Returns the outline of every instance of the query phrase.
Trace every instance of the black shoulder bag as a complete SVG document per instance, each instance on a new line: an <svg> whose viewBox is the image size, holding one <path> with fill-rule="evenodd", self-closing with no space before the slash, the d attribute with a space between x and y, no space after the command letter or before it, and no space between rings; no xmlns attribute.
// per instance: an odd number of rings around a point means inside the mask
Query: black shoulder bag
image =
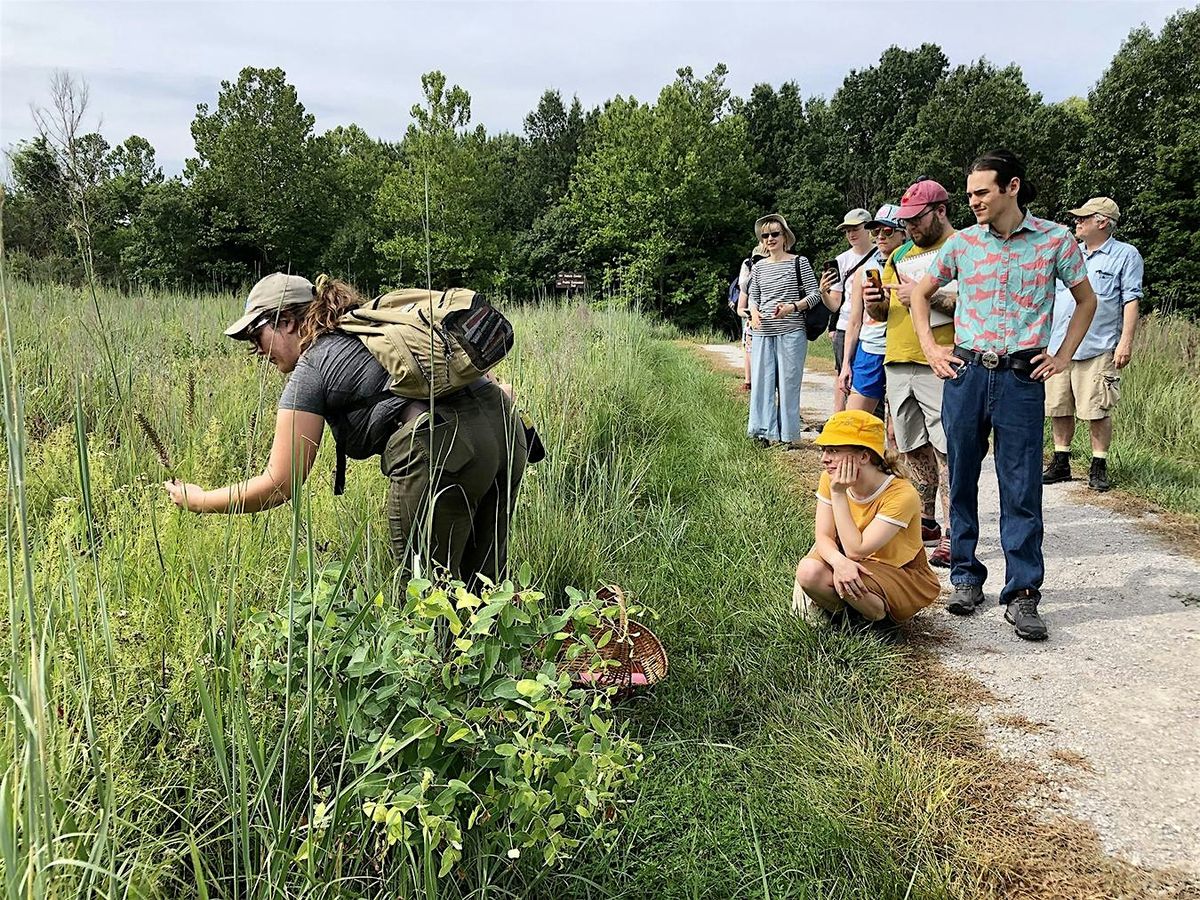
<svg viewBox="0 0 1200 900"><path fill-rule="evenodd" d="M806 336L809 341L816 341L828 328L831 316L831 312L824 302L823 298L818 293L818 301L816 305L804 311L804 316ZM797 286L799 295L802 299L806 293L800 271L800 256L796 256L794 261Z"/></svg>

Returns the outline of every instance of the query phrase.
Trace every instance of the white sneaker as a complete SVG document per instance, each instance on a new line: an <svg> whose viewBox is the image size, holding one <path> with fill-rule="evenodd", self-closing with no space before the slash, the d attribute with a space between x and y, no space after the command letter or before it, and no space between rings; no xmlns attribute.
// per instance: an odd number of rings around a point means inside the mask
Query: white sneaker
<svg viewBox="0 0 1200 900"><path fill-rule="evenodd" d="M832 620L830 613L815 603L807 596L798 582L794 582L793 593L791 608L792 613L800 618L807 624L814 628L830 626Z"/></svg>

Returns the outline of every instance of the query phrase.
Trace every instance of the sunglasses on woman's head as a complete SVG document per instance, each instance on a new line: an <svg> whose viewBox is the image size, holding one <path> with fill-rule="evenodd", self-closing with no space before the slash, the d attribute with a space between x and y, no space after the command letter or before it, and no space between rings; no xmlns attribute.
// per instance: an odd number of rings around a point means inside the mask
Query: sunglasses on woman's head
<svg viewBox="0 0 1200 900"><path fill-rule="evenodd" d="M763 240L768 239L774 239L778 238L782 235L782 231L772 231L770 232L763 232L761 236Z"/></svg>

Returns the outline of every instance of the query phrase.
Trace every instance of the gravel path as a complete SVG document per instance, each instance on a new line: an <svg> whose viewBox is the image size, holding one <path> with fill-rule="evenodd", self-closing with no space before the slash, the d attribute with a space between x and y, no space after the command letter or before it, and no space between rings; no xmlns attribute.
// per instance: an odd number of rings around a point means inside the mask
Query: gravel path
<svg viewBox="0 0 1200 900"><path fill-rule="evenodd" d="M1046 577L1041 608L1052 634L1047 642L1034 644L1017 639L995 600L1003 579L1004 564L998 536L999 510L996 477L988 457L980 483L980 558L990 570L985 592L992 602L967 619L931 609L925 613L952 636L938 651L946 665L973 675L999 699L978 713L1001 751L1033 761L1050 777L1033 799L1046 807L1093 823L1106 851L1140 865L1200 873L1200 562L1143 527L1136 516L1089 503L1086 481L1047 486L1044 495ZM806 422L818 424L831 412L832 376L810 370L806 374L801 403ZM706 348L740 368L740 348L709 344Z"/></svg>

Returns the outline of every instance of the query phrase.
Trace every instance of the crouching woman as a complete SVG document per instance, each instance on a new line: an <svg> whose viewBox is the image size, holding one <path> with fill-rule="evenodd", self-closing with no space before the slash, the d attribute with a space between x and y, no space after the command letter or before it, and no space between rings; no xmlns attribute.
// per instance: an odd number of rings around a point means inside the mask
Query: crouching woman
<svg viewBox="0 0 1200 900"><path fill-rule="evenodd" d="M921 502L915 487L895 474L884 447L884 422L866 411L848 410L831 416L816 443L821 446L823 471L818 485L814 548L797 565L794 599L802 607L805 596L829 613L842 612L849 606L870 621L905 621L938 598L941 585L930 567L921 538Z"/></svg>

